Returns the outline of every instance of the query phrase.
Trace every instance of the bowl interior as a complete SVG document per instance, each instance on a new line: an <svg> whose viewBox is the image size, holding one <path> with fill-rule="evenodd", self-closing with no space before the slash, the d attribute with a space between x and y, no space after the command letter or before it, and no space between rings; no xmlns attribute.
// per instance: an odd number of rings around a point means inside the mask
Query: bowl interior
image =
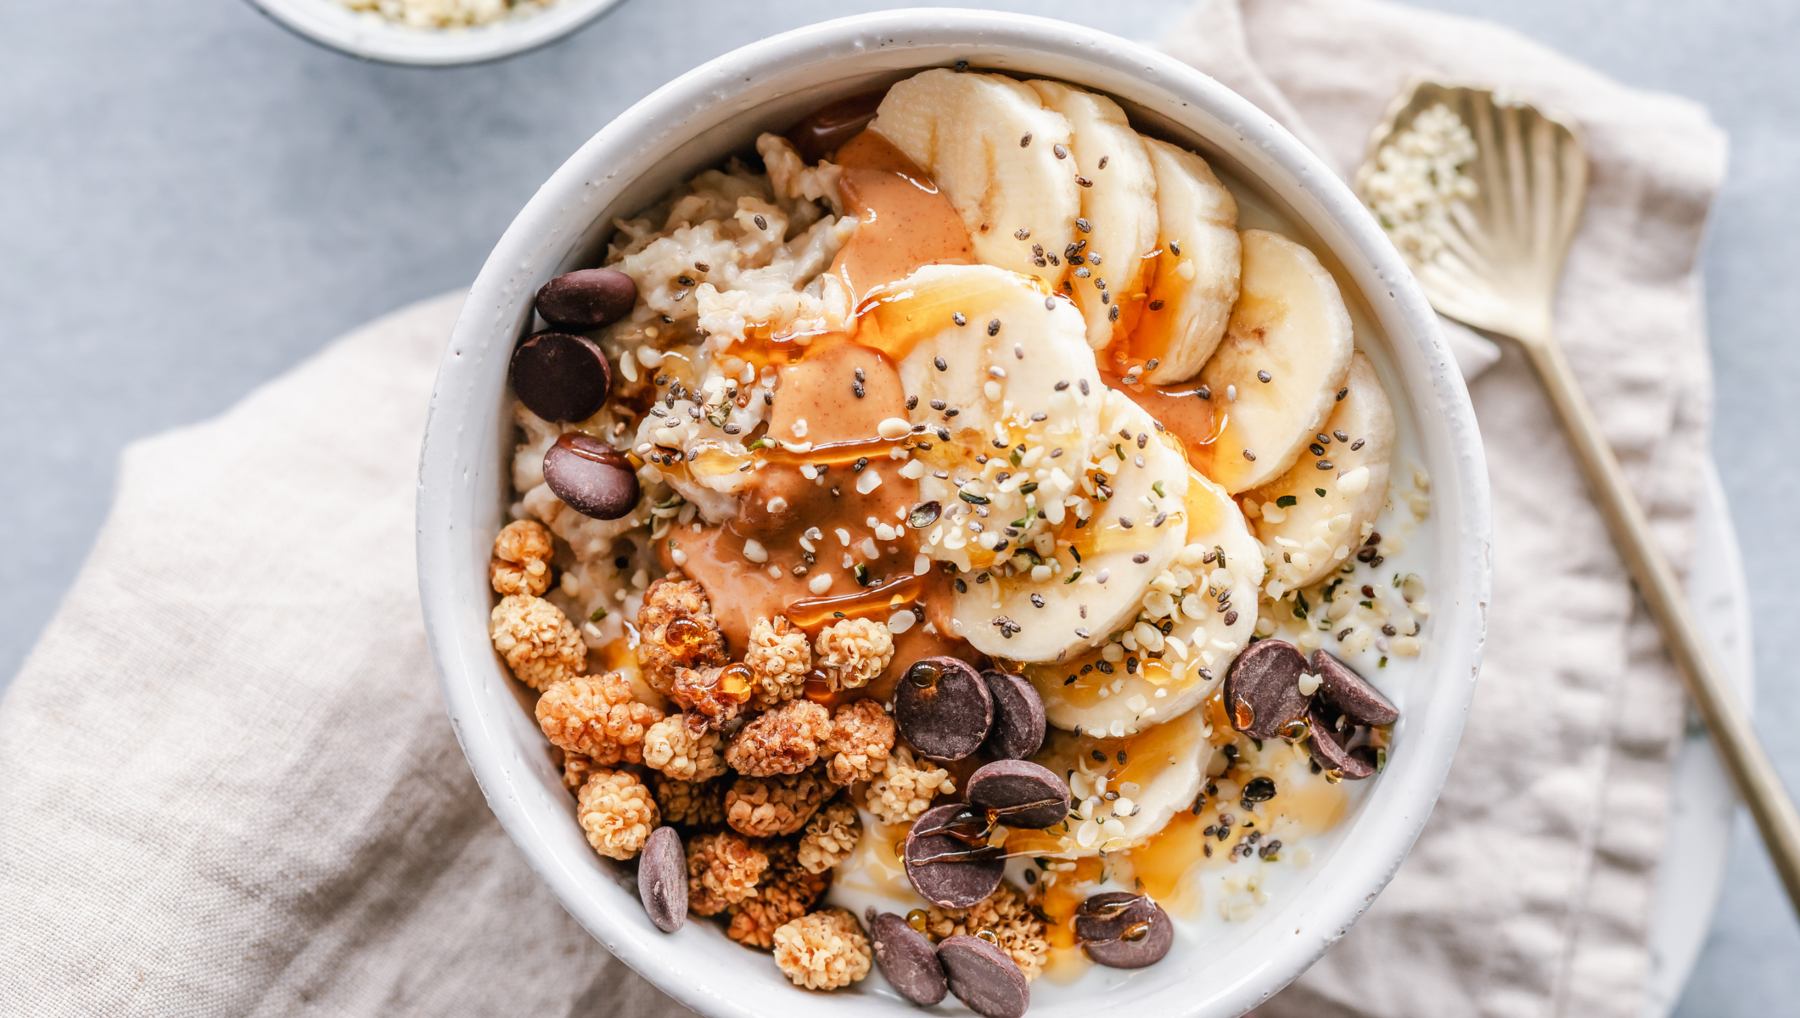
<svg viewBox="0 0 1800 1018"><path fill-rule="evenodd" d="M392 63L429 66L449 66L493 60L542 46L574 30L623 0L559 0L545 8L472 28L440 30L415 28L392 22L375 14L351 10L338 0L249 0L255 6L282 25L315 42L356 57Z"/></svg>
<svg viewBox="0 0 1800 1018"><path fill-rule="evenodd" d="M1485 470L1465 392L1424 302L1386 239L1341 183L1265 115L1199 72L1136 45L1056 22L1014 16L932 11L871 15L804 29L727 55L664 87L602 130L548 181L514 223L482 272L455 331L434 398L421 476L419 533L422 594L454 724L491 807L570 912L614 953L697 1011L725 1016L811 1011L828 1005L834 1014L888 1014L903 1004L873 978L856 992L822 996L794 991L769 962L697 922L666 938L644 922L629 873L593 856L572 819L572 806L519 689L502 670L486 640L488 545L505 512L513 429L504 407L507 353L531 316L530 296L548 277L598 260L615 216L634 213L693 173L747 148L757 132L782 128L832 99L875 88L923 67L955 63L1069 81L1118 98L1141 129L1201 151L1240 196L1249 226L1262 216L1310 246L1337 275L1358 321L1358 345L1375 360L1401 420L1402 456L1432 478L1432 517L1408 540L1406 567L1427 577L1433 608L1423 655L1386 668L1378 678L1404 711L1386 771L1360 791L1351 814L1258 913L1179 961L1200 934L1185 929L1170 962L1131 974L1096 968L1070 987L1039 982L1032 1015L1087 1015L1097 1006L1150 1008L1149 1014L1239 1014L1287 983L1347 929L1397 868L1431 809L1460 735L1479 655L1488 588L1488 524Z"/></svg>

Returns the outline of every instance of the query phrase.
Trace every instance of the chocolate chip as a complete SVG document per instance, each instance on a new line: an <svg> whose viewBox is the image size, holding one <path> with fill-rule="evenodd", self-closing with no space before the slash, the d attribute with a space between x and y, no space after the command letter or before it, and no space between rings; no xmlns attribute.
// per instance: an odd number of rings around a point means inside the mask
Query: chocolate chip
<svg viewBox="0 0 1800 1018"><path fill-rule="evenodd" d="M630 275L613 268L594 268L574 271L553 278L538 291L535 302L536 311L549 323L560 328L584 331L600 328L620 319L629 313L636 301L638 287Z"/></svg>
<svg viewBox="0 0 1800 1018"><path fill-rule="evenodd" d="M1318 695L1327 700L1343 714L1358 724L1376 726L1394 724L1401 714L1391 701L1358 673L1343 662L1320 648L1311 657L1311 670L1320 677Z"/></svg>
<svg viewBox="0 0 1800 1018"><path fill-rule="evenodd" d="M985 742L994 720L994 702L986 684L971 665L953 657L931 657L912 664L896 687L894 714L901 734L924 755L937 760L958 761L974 753Z"/></svg>
<svg viewBox="0 0 1800 1018"><path fill-rule="evenodd" d="M1146 967L1160 960L1169 952L1173 939L1173 925L1166 912L1147 896L1123 892L1106 892L1088 897L1077 910L1074 919L1075 933L1084 950L1093 961L1112 968L1131 969Z"/></svg>
<svg viewBox="0 0 1800 1018"><path fill-rule="evenodd" d="M911 927L903 917L892 913L875 914L872 909L866 919L875 961L883 976L904 999L916 1005L929 1007L942 1001L948 992L946 975L931 943L925 936Z"/></svg>
<svg viewBox="0 0 1800 1018"><path fill-rule="evenodd" d="M679 834L674 827L662 826L652 831L639 855L637 863L637 884L643 906L652 923L664 933L673 933L683 925L687 912L688 888L685 855Z"/></svg>
<svg viewBox="0 0 1800 1018"><path fill-rule="evenodd" d="M599 410L606 400L612 381L612 372L609 362L598 344L586 338L557 332L539 332L529 337L516 348L512 356L509 369L513 391L524 405L536 415L550 421L563 422L584 420Z"/></svg>
<svg viewBox="0 0 1800 1018"><path fill-rule="evenodd" d="M914 821L902 849L905 872L918 893L932 903L948 908L968 908L984 900L997 889L1004 871L1004 853L987 845L988 826L985 816L960 803L931 808Z"/></svg>
<svg viewBox="0 0 1800 1018"><path fill-rule="evenodd" d="M1314 760L1327 770L1337 772L1341 778L1357 780L1366 778L1376 773L1371 752L1364 748L1350 749L1349 744L1355 733L1353 729L1339 731L1337 727L1340 715L1328 705L1315 702L1306 714L1309 727L1308 747Z"/></svg>
<svg viewBox="0 0 1800 1018"><path fill-rule="evenodd" d="M978 937L958 934L945 939L937 946L937 955L945 970L950 992L969 1009L984 1018L1021 1018L1027 1011L1030 1001L1029 985L1020 969L1000 948Z"/></svg>
<svg viewBox="0 0 1800 1018"><path fill-rule="evenodd" d="M1046 719L1045 710L1037 690L1029 681L1020 675L989 669L980 673L994 703L994 721L983 748L991 757L1021 759L1030 757L1041 748L1046 734Z"/></svg>
<svg viewBox="0 0 1800 1018"><path fill-rule="evenodd" d="M1234 728L1259 739L1273 738L1305 712L1309 699L1298 688L1300 676L1307 668L1306 658L1291 644L1280 640L1266 639L1254 643L1239 654L1228 672L1224 692Z"/></svg>
<svg viewBox="0 0 1800 1018"><path fill-rule="evenodd" d="M1002 759L983 765L968 777L965 787L970 804L987 812L994 822L1011 827L1039 829L1049 827L1067 818L1070 806L1070 793L1067 785L1054 771L1028 760Z"/></svg>
<svg viewBox="0 0 1800 1018"><path fill-rule="evenodd" d="M609 520L626 516L637 503L639 496L638 479L628 460L617 450L581 432L566 432L545 453L543 464L545 482L556 496L576 511L593 518Z"/></svg>

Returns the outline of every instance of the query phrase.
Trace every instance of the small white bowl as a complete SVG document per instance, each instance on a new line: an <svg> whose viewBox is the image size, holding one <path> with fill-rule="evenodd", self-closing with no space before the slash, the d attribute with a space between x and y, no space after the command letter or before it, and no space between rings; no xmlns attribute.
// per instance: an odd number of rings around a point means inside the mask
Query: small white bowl
<svg viewBox="0 0 1800 1018"><path fill-rule="evenodd" d="M1010 14L934 9L877 13L834 21L764 40L718 58L663 87L606 125L546 182L508 229L473 285L438 377L422 456L418 508L418 551L422 602L452 722L493 812L567 910L615 955L690 1008L711 1016L894 1016L910 1010L876 979L836 995L806 993L789 986L765 955L745 950L702 922L665 937L645 921L629 871L601 860L588 848L521 689L505 672L488 642L486 559L507 502L513 426L507 407L507 357L531 318L535 288L562 271L596 262L615 216L637 211L689 175L835 98L883 85L919 68L954 63L1062 79L1112 94L1144 128L1191 146L1280 212L1324 260L1375 327L1358 342L1374 348L1417 458L1432 478L1433 521L1408 541L1426 565L1433 606L1424 654L1383 671L1381 680L1405 711L1388 765L1286 895L1278 895L1214 949L1131 973L1106 970L1068 986L1037 983L1033 1018L1111 1013L1225 1016L1251 1009L1294 978L1347 930L1394 874L1426 821L1458 744L1477 669L1490 582L1490 522L1484 459L1467 394L1424 299L1386 237L1344 184L1271 118L1199 71L1140 45L1061 22Z"/></svg>
<svg viewBox="0 0 1800 1018"><path fill-rule="evenodd" d="M337 0L248 0L254 6L281 25L310 40L355 57L403 65L446 66L478 63L506 57L545 45L567 35L623 1L619 0L560 0L544 8L482 26L452 29L417 28L395 23L370 12L353 11Z"/></svg>

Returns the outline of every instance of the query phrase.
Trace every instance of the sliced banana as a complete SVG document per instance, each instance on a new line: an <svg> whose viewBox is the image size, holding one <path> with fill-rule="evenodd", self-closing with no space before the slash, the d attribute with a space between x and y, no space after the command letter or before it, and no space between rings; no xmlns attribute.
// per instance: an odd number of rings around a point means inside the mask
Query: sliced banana
<svg viewBox="0 0 1800 1018"><path fill-rule="evenodd" d="M1144 842L1165 826L1177 811L1191 808L1203 784L1214 747L1204 711L1191 711L1177 718L1123 739L1102 739L1057 732L1037 760L1068 780L1073 801L1070 819L1044 831L1008 831L1005 843L1007 852L1073 859L1126 849Z"/></svg>
<svg viewBox="0 0 1800 1018"><path fill-rule="evenodd" d="M1199 375L1225 420L1214 443L1197 451L1204 472L1234 494L1268 483L1292 466L1330 412L1349 369L1353 346L1353 325L1335 280L1307 248L1278 234L1261 230L1243 232L1241 292L1233 309L1224 339Z"/></svg>
<svg viewBox="0 0 1800 1018"><path fill-rule="evenodd" d="M1072 240L1080 205L1074 164L1055 155L1057 147L1067 152L1072 139L1068 120L1043 106L1036 92L1019 81L997 75L938 69L927 70L894 84L885 95L870 126L928 174L953 205L967 227L978 261L1055 282L1061 279L1061 268L1050 265L1047 255L1059 255Z"/></svg>
<svg viewBox="0 0 1800 1018"><path fill-rule="evenodd" d="M1232 661L1249 640L1257 621L1259 587L1264 574L1262 550L1233 499L1221 487L1197 473L1191 476L1186 499L1186 543L1174 563L1151 582L1134 623L1097 648L1064 663L1026 668L1026 674L1039 691L1049 722L1059 728L1111 737L1129 735L1192 711L1219 687Z"/></svg>
<svg viewBox="0 0 1800 1018"><path fill-rule="evenodd" d="M1269 593L1273 598L1323 579L1356 551L1385 504L1396 432L1393 409L1370 361L1356 352L1339 398L1313 441L1317 445L1278 479L1258 489L1247 499L1269 568Z"/></svg>
<svg viewBox="0 0 1800 1018"><path fill-rule="evenodd" d="M908 473L918 479L922 501L937 503L936 518L919 523L925 553L965 571L984 569L1011 558L1023 535L1007 533L1014 520L1029 519L1019 530L1032 535L1067 522L1067 499L1074 494L1100 425L1104 392L1079 314L1068 301L1053 297L1043 283L997 267L978 265L924 266L902 280L878 291L857 335L892 356L912 405L909 416L919 445Z"/></svg>
<svg viewBox="0 0 1800 1018"><path fill-rule="evenodd" d="M1189 476L1182 452L1135 403L1111 389L1105 391L1104 412L1088 464L1076 467L1079 486L1073 493L1066 523L1021 536L1026 550L1011 557L1006 573L987 569L959 580L953 600L954 630L980 651L994 657L1020 662L1054 662L1098 644L1132 619L1150 583L1170 565L1185 543L1184 503ZM1083 526L1075 523L1084 513L1092 513Z"/></svg>
<svg viewBox="0 0 1800 1018"><path fill-rule="evenodd" d="M1157 239L1156 179L1143 141L1131 126L1124 111L1111 99L1056 82L1037 80L1028 82L1047 107L1062 115L1070 124L1073 139L1067 153L1088 185L1079 189L1080 215L1072 250L1053 249L1066 255L1065 291L1071 294L1087 322L1089 344L1097 350L1130 332L1146 298L1149 258Z"/></svg>
<svg viewBox="0 0 1800 1018"><path fill-rule="evenodd" d="M1131 366L1144 365L1143 378L1153 384L1170 384L1192 378L1218 346L1240 288L1240 251L1236 201L1200 156L1160 140L1145 138L1144 142L1155 178L1159 236L1144 306L1122 349L1114 351L1114 358Z"/></svg>

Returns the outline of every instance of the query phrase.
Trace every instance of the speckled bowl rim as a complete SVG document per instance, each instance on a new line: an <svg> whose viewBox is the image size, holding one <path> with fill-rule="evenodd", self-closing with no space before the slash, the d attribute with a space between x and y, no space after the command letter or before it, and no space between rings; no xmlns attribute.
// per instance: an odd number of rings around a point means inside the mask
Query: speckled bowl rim
<svg viewBox="0 0 1800 1018"><path fill-rule="evenodd" d="M629 881L588 852L535 730L487 640L486 550L506 499L504 394L507 353L528 322L534 288L575 261L597 234L596 217L650 171L667 168L672 145L695 143L791 93L862 72L969 60L974 65L1052 75L1100 89L1176 121L1208 151L1234 160L1325 246L1370 306L1404 389L1400 398L1419 423L1420 454L1432 475L1436 550L1426 703L1408 707L1393 759L1350 820L1342 844L1309 867L1306 893L1270 902L1203 971L1203 987L1189 965L1118 987L1103 1003L1156 1015L1225 1016L1248 1011L1292 980L1347 931L1394 875L1425 823L1456 751L1477 674L1491 583L1491 528L1485 460L1468 395L1428 304L1385 235L1339 178L1275 121L1217 81L1148 47L1062 22L1006 13L932 9L879 12L814 25L733 50L664 86L603 127L544 184L505 233L474 283L447 350L432 400L419 478L417 549L425 620L452 724L494 814L565 908L612 953L684 1005L710 1016L898 1014L897 1000L872 994L811 995L788 988L764 958L742 950L698 923L665 937L644 921ZM1041 988L1033 1016L1091 1014L1096 997ZM660 173L631 199L638 202L677 182Z"/></svg>
<svg viewBox="0 0 1800 1018"><path fill-rule="evenodd" d="M247 0L251 5L280 26L313 43L361 59L406 66L446 67L482 63L506 58L545 46L571 33L625 1L621 0L560 0L542 10L485 25L462 29L439 30L412 28L343 7L339 0Z"/></svg>

